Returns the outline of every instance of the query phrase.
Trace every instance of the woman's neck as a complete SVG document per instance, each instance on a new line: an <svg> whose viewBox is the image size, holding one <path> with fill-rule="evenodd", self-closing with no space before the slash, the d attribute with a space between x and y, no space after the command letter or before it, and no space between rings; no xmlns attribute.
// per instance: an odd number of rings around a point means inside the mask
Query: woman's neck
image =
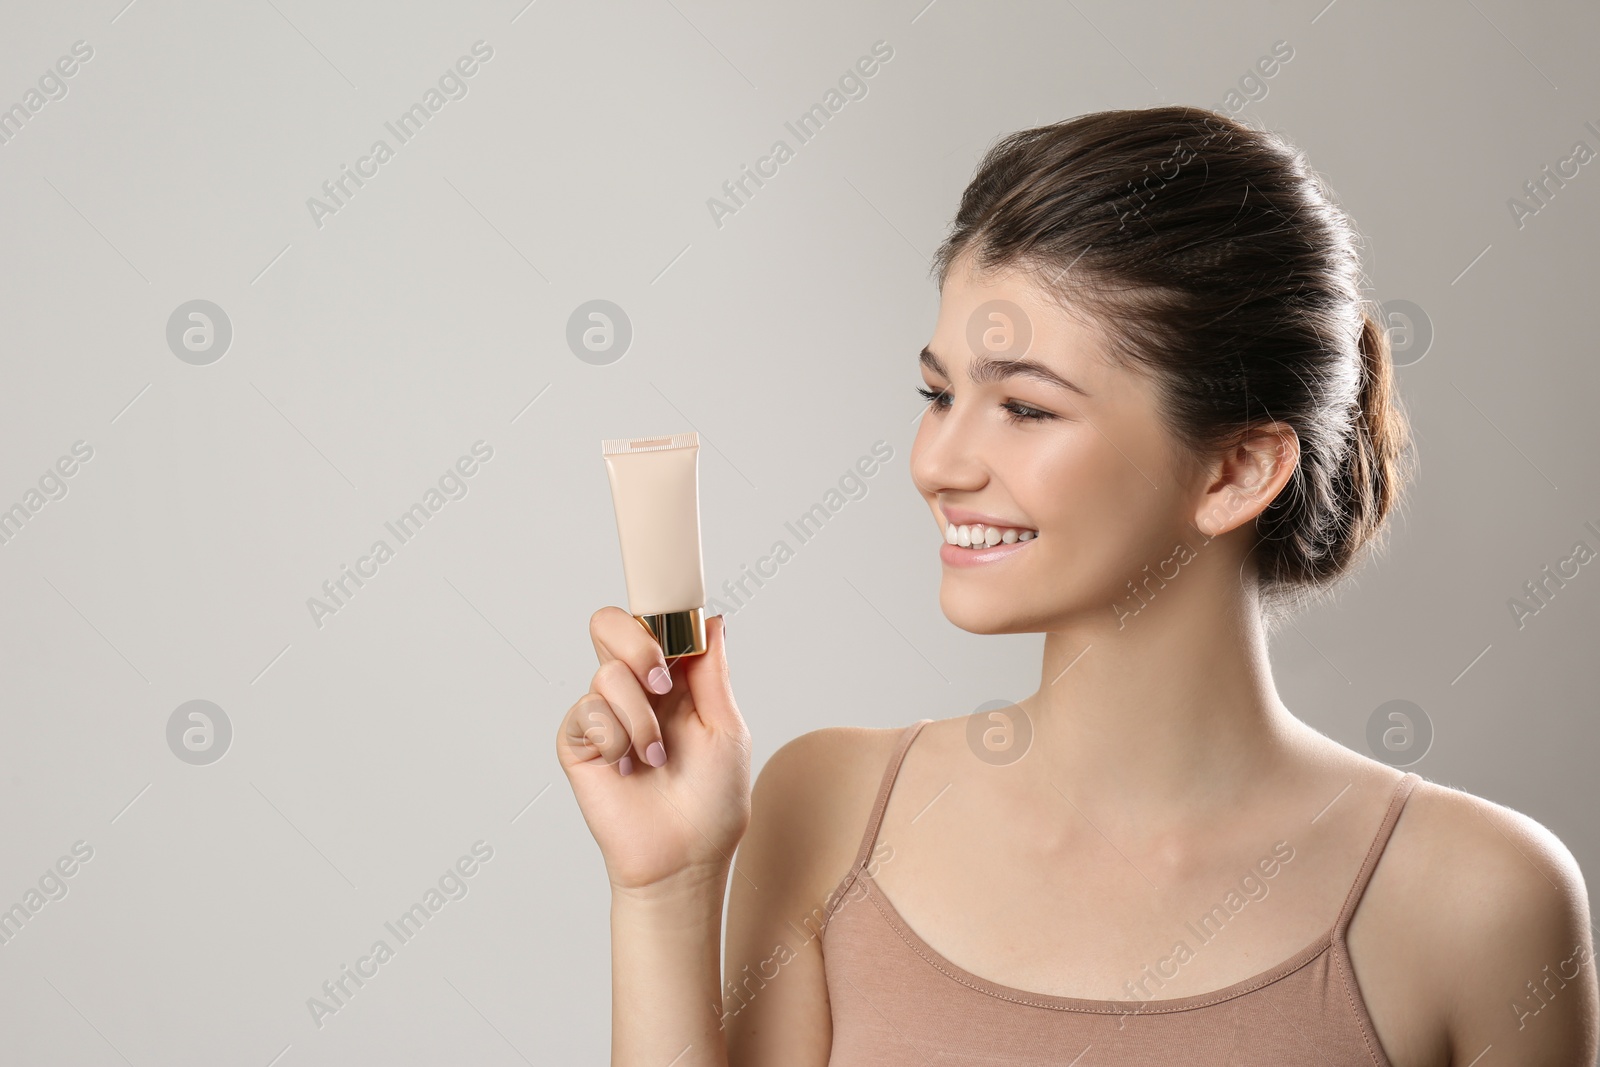
<svg viewBox="0 0 1600 1067"><path fill-rule="evenodd" d="M1267 638L1255 596L1240 593L1234 580L1230 597L1201 579L1182 590L1176 582L1135 616L1095 621L1046 634L1039 691L1019 702L1031 717L1039 758L1034 765L1093 822L1175 829L1237 810L1275 775L1286 772L1292 755L1308 753L1314 731L1293 717L1277 695L1270 668Z"/></svg>

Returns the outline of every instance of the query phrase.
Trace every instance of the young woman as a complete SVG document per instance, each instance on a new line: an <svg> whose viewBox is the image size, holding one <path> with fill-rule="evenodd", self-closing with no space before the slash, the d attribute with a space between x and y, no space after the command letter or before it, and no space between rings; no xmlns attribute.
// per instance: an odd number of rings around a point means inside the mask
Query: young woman
<svg viewBox="0 0 1600 1067"><path fill-rule="evenodd" d="M920 719L901 729L823 728L794 739L773 754L750 791L750 738L730 688L723 619L709 620L709 652L667 665L644 627L614 606L589 621L599 669L558 730L558 755L605 860L612 888L613 1064L631 1067L860 1067L896 1064L1309 1064L1414 1067L1593 1064L1600 1016L1586 888L1568 849L1535 820L1348 750L1299 721L1277 696L1267 653L1270 627L1347 576L1373 545L1401 487L1408 440L1392 382L1385 331L1362 296L1356 232L1301 156L1279 138L1200 108L1097 113L1008 136L984 158L937 258L940 316L919 365L926 398L910 466L942 544L941 609L971 633L1044 633L1039 690L994 714ZM725 965L719 968L725 890L730 888Z"/></svg>

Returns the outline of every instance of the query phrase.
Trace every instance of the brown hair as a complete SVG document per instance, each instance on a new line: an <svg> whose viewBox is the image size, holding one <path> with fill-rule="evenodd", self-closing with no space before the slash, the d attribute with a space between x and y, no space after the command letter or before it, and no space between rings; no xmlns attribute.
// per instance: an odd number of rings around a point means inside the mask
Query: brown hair
<svg viewBox="0 0 1600 1067"><path fill-rule="evenodd" d="M1407 420L1394 390L1388 335L1375 304L1363 297L1358 232L1299 150L1277 136L1198 107L1166 106L1140 110L1103 111L1007 135L983 157L933 264L941 288L954 261L968 251L979 271L1014 269L1030 272L1071 314L1086 312L1107 330L1116 362L1153 373L1165 423L1179 442L1201 456L1239 441L1250 426L1278 419L1292 426L1300 439L1300 463L1279 496L1256 518L1256 553L1264 605L1271 619L1332 589L1376 540L1409 472Z"/></svg>

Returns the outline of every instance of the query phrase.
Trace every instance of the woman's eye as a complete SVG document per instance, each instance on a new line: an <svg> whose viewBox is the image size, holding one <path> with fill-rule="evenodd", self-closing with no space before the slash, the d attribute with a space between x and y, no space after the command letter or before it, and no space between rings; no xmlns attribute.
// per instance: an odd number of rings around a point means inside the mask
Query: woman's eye
<svg viewBox="0 0 1600 1067"><path fill-rule="evenodd" d="M1055 419L1055 415L1012 401L1001 405L1007 412L1008 420L1014 423L1039 422ZM948 410L950 403L950 395L947 390L932 390L919 387L916 392L926 401L933 404L936 411Z"/></svg>
<svg viewBox="0 0 1600 1067"><path fill-rule="evenodd" d="M949 395L947 391L942 390L936 391L918 387L917 392L926 402L933 403L937 401L947 401ZM949 407L948 402L941 402L936 405L937 410L943 410Z"/></svg>
<svg viewBox="0 0 1600 1067"><path fill-rule="evenodd" d="M1009 402L1002 406L1008 411L1011 421L1017 422L1044 421L1054 419L1055 415L1014 402Z"/></svg>

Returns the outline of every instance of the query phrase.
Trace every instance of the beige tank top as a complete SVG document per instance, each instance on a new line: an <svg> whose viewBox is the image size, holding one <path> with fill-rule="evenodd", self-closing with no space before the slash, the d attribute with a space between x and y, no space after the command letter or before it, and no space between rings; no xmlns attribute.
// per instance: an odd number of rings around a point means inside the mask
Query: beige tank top
<svg viewBox="0 0 1600 1067"><path fill-rule="evenodd" d="M893 1065L980 1064L993 1067L1158 1065L1254 1065L1315 1064L1330 1067L1392 1067L1380 1045L1352 971L1346 939L1347 926L1419 775L1408 772L1396 785L1390 804L1333 926L1292 957L1256 975L1211 992L1162 1000L1097 1000L1040 994L987 981L938 954L908 926L866 869L896 774L912 740L930 718L907 726L886 769L855 862L828 900L820 936L834 1032L829 1067L889 1067Z"/></svg>

